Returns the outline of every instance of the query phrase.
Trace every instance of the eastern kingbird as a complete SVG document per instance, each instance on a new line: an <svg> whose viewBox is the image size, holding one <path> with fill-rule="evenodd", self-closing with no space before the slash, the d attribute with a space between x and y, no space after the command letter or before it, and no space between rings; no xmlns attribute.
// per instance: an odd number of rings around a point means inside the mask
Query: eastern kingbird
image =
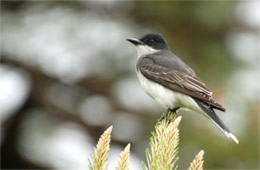
<svg viewBox="0 0 260 170"><path fill-rule="evenodd" d="M189 109L202 114L213 121L226 135L228 138L232 138L238 144L238 139L233 135L216 114L214 110L215 109L225 112L225 108L213 100L212 93L206 86L196 75L194 71L179 58L171 52L164 37L159 34L150 33L145 35L139 39L129 38L127 40L135 45L138 53L138 60L136 66L136 71L141 85L149 96L150 96L163 107L174 112L181 108L185 109Z"/></svg>

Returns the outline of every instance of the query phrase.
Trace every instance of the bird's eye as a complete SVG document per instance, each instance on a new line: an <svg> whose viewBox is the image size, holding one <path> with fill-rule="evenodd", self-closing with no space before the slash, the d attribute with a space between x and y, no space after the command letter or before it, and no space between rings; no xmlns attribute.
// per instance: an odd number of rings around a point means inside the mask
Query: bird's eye
<svg viewBox="0 0 260 170"><path fill-rule="evenodd" d="M150 44L151 43L156 42L152 39L149 39Z"/></svg>

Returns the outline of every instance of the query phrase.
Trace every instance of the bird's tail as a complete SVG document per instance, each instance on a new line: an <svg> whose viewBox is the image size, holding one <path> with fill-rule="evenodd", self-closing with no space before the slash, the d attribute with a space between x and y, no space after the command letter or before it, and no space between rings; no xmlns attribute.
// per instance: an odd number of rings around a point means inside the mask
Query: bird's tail
<svg viewBox="0 0 260 170"><path fill-rule="evenodd" d="M213 109L209 104L205 103L204 102L197 99L194 99L199 106L208 116L225 134L227 137L232 139L232 140L238 144L239 142L238 140L230 131L224 124L217 115Z"/></svg>

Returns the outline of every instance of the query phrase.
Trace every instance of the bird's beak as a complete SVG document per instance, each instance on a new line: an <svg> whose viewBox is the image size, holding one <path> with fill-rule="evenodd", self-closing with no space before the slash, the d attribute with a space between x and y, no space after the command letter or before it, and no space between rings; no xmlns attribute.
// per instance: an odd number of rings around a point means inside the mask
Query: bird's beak
<svg viewBox="0 0 260 170"><path fill-rule="evenodd" d="M128 41L135 45L135 46L139 45L143 45L144 43L139 40L135 38L127 38L127 42Z"/></svg>

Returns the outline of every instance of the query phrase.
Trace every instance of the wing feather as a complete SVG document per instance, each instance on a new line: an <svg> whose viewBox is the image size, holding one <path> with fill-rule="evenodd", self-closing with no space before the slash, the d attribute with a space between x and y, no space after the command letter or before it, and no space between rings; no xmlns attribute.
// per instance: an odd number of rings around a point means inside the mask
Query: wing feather
<svg viewBox="0 0 260 170"><path fill-rule="evenodd" d="M152 63L146 63L139 67L139 69L144 76L151 80L161 84L166 87L172 90L180 92L200 100L204 101L213 106L213 107L222 111L225 111L225 108L213 100L212 95L213 93L206 87L205 83L204 83L198 79L195 75L189 75L183 72L181 72L177 70L170 69L160 65Z"/></svg>

